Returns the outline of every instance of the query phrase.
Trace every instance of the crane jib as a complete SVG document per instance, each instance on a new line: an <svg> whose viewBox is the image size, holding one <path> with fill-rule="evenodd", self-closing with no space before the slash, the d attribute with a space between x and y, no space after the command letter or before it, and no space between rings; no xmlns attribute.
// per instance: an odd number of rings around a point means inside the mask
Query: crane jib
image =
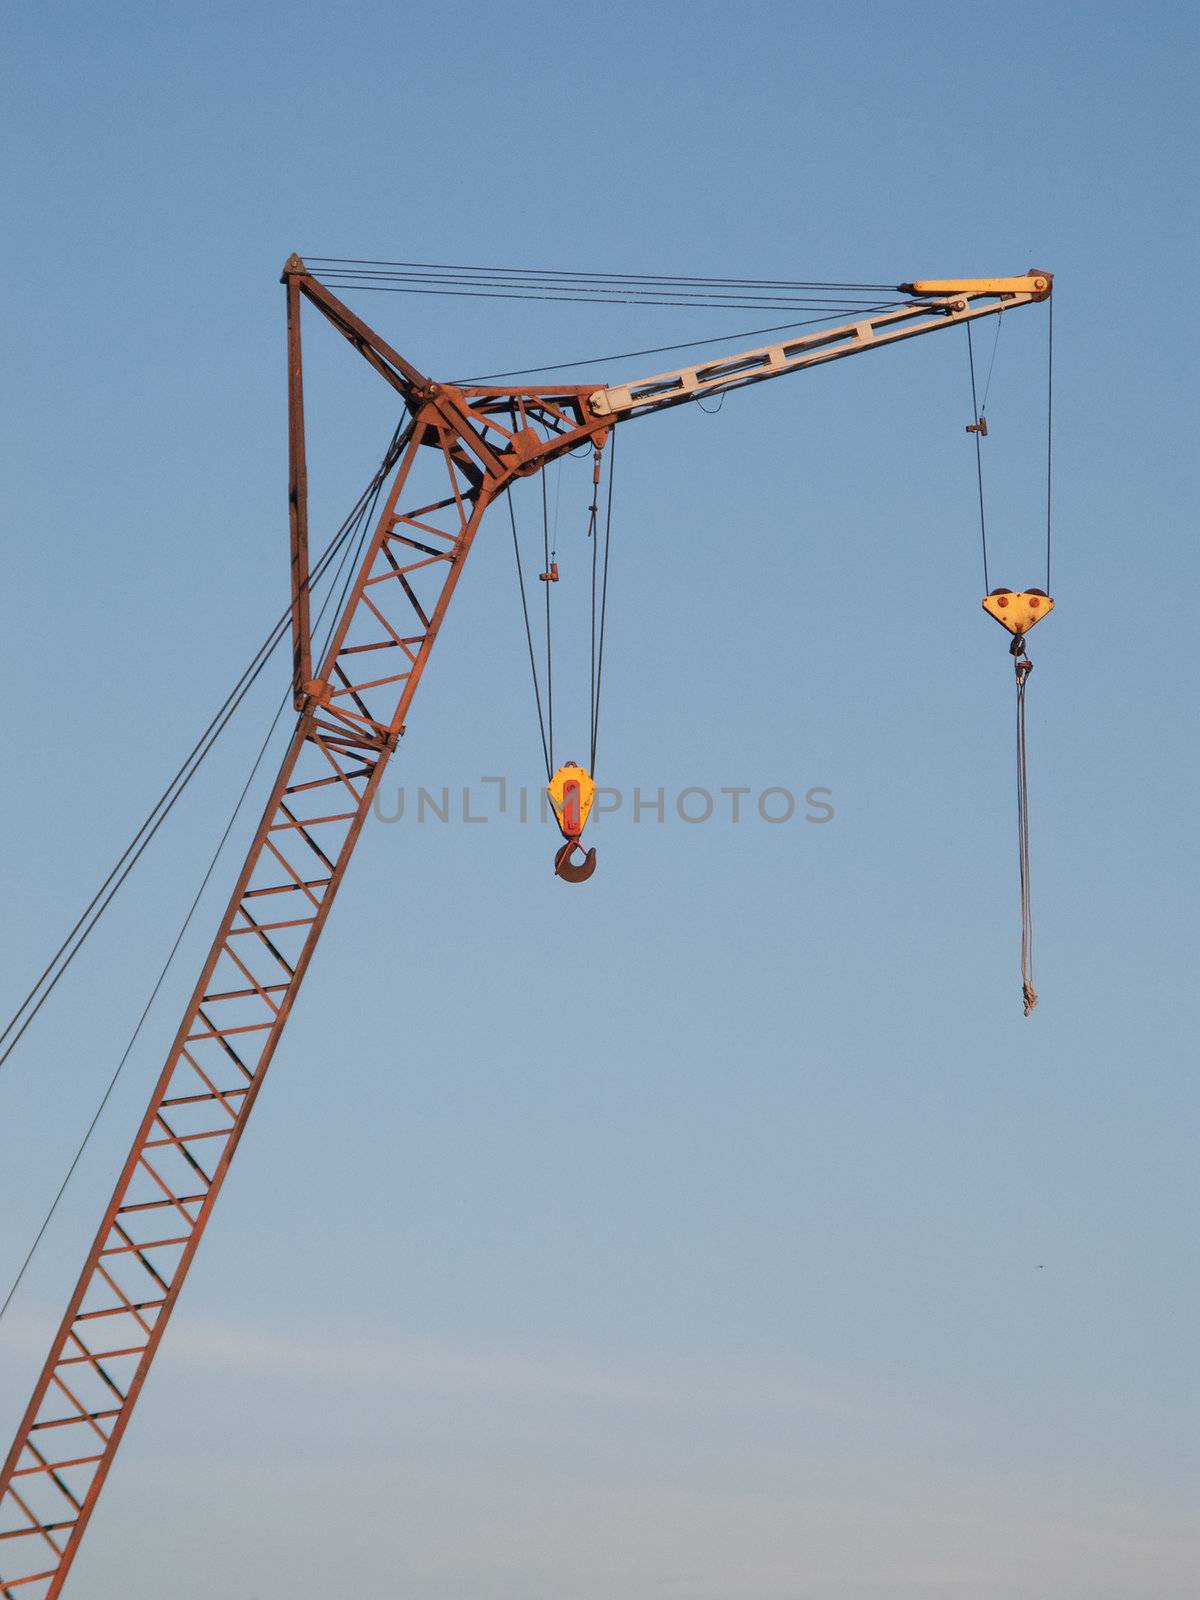
<svg viewBox="0 0 1200 1600"><path fill-rule="evenodd" d="M288 307L289 487L295 723L292 737L166 1060L0 1474L0 1596L5 1600L53 1600L61 1593L339 890L387 764L404 733L412 703L483 518L497 495L585 442L598 449L616 422L1042 300L1051 293L1050 273L1010 279L921 280L903 287L912 303L779 343L609 388L592 384L501 388L434 383L374 332L293 256L283 268ZM398 444L392 481L344 593L323 661L314 660L308 607L307 488L300 302L327 319L404 402L410 415ZM574 862L591 800L591 774L579 768L563 777L559 877L579 883L595 869L595 850Z"/></svg>

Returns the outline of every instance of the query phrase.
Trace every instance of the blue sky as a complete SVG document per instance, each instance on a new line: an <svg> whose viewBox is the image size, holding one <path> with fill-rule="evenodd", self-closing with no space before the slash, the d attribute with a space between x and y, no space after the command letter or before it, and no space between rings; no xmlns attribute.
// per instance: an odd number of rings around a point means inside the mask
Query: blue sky
<svg viewBox="0 0 1200 1600"><path fill-rule="evenodd" d="M1049 268L1056 272L1056 616L1033 637L1029 699L1039 1011L1022 1019L1017 976L1011 673L1002 635L982 614L965 348L954 332L731 396L716 417L684 407L621 436L601 772L628 800L598 827L599 873L577 893L552 880L550 833L514 821L369 827L71 1581L94 1600L359 1594L417 1600L600 1600L644 1593L700 1600L1181 1599L1195 1584L1195 1122L1194 341L1178 303L1196 256L1192 8L1046 5L1015 20L777 4L498 8L129 5L7 8L3 321L8 762L3 1000L13 1006L287 598L281 262L300 253L629 271L873 281ZM0 1283L7 1285L104 1086L284 686L279 661L0 1080ZM416 705L389 789L537 782L541 763L506 527L486 523ZM451 377L740 330L753 317L361 295L356 306L425 371ZM0 1434L16 1423L237 864L230 855L25 1286L0 1330ZM993 583L1037 583L1042 544L1045 315L1006 318L992 389L987 462ZM313 535L321 543L356 497L394 423L387 390L330 334L309 341ZM831 823L633 822L631 793L696 786L832 790ZM558 484L565 606L585 560L586 464L568 463ZM565 633L560 714L584 703L585 636Z"/></svg>

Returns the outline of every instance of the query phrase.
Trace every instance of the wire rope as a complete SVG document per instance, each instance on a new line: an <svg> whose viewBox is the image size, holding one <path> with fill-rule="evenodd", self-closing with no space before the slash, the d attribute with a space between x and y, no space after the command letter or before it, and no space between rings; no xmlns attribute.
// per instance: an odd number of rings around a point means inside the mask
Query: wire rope
<svg viewBox="0 0 1200 1600"><path fill-rule="evenodd" d="M277 711L219 841L138 1020L63 1179L51 1203L0 1307L0 1321L8 1310L36 1254L116 1087L176 956L253 782L287 702L286 695Z"/></svg>
<svg viewBox="0 0 1200 1600"><path fill-rule="evenodd" d="M455 289L336 281L328 287L357 292L384 292L462 298L604 305L623 305L685 309L732 310L782 310L820 307L825 313L824 321L838 313L861 315L877 308L874 304L847 301L823 302L802 298L750 298L746 297L700 300L694 298L586 293L537 293L506 288ZM882 303L882 308L900 307L910 302L899 297Z"/></svg>
<svg viewBox="0 0 1200 1600"><path fill-rule="evenodd" d="M1031 869L1026 733L1026 686L1030 668L1023 651L1017 658L1016 682L1017 696L1016 736L1019 874L1021 921L1021 968L1024 1015L1029 1016L1038 1004L1034 975Z"/></svg>
<svg viewBox="0 0 1200 1600"><path fill-rule="evenodd" d="M318 269L321 281L353 288L371 287L399 292L424 289L434 292L466 289L474 293L488 291L545 294L558 297L619 295L653 303L664 300L687 299L700 303L733 301L804 303L837 308L844 305L854 306L888 292L900 297L902 290L826 289L796 289L783 285L760 294L758 285L739 286L734 284L698 287L686 281L641 284L602 279L564 282L537 276L483 277Z"/></svg>
<svg viewBox="0 0 1200 1600"><path fill-rule="evenodd" d="M547 723L548 727L548 760L551 773L554 769L554 720L552 654L552 618L551 595L553 569L549 537L549 526L545 470L540 475L543 521L543 539L545 564L542 581L545 585L546 678Z"/></svg>
<svg viewBox="0 0 1200 1600"><path fill-rule="evenodd" d="M1 1069L75 958L230 721L290 627L291 605L278 619L119 857L114 865L0 1033ZM378 494L381 485L398 458L398 429L381 465L360 499L313 567L309 579L310 590L323 577L337 554L352 538Z"/></svg>
<svg viewBox="0 0 1200 1600"><path fill-rule="evenodd" d="M1054 304L1052 296L1048 307L1047 365L1047 444L1046 467L1046 593L1051 593L1051 534L1052 500L1053 438L1053 332Z"/></svg>
<svg viewBox="0 0 1200 1600"><path fill-rule="evenodd" d="M611 282L694 284L763 287L815 290L897 291L897 284L841 280L806 280L610 272L521 267L505 267L314 256L304 256L305 263L322 270L381 268L398 273L455 273L491 277L533 277L594 282Z"/></svg>
<svg viewBox="0 0 1200 1600"><path fill-rule="evenodd" d="M152 989L62 1181L0 1306L0 1321L4 1318L35 1256L102 1117L172 966L239 816L290 698L288 690L280 700L269 727ZM319 626L336 589L338 577L346 558L345 553L314 621L314 629ZM368 527L386 475L377 473L373 483L374 493L361 520ZM325 648L336 624L346 592L344 587L333 613ZM398 427L384 461L394 452L401 433Z"/></svg>
<svg viewBox="0 0 1200 1600"><path fill-rule="evenodd" d="M805 307L823 312L827 317L839 312L861 315L871 310L881 295L889 296L888 304L904 304L905 293L895 284L784 279L569 271L560 269L495 267L346 258L308 257L308 265L318 280L337 290L403 293L493 299L517 299L709 309L788 309Z"/></svg>
<svg viewBox="0 0 1200 1600"><path fill-rule="evenodd" d="M992 350L987 374L984 382L982 396L979 409L981 417L986 415L988 399L997 355L999 339L1003 323L1003 307L996 314Z"/></svg>
<svg viewBox="0 0 1200 1600"><path fill-rule="evenodd" d="M329 604L329 600L342 579L341 589L325 635L315 653L320 660L327 653L354 574L371 531L375 510L387 473L377 473L368 487L369 500L358 518L358 535L347 540L329 591L313 626L314 633ZM384 459L397 459L405 424L403 419L394 432Z"/></svg>
<svg viewBox="0 0 1200 1600"><path fill-rule="evenodd" d="M510 487L505 490L512 530L514 550L528 650L546 772L548 783L552 775L552 771L535 654L532 629L529 612L514 509Z"/></svg>
<svg viewBox="0 0 1200 1600"><path fill-rule="evenodd" d="M455 380L458 385L468 387L486 384L495 379L531 376L585 366L597 367L611 361L631 359L712 345L741 341L774 333L786 332L828 321L827 315L779 325L774 325L674 343L664 346L646 348L560 362L524 369L515 369ZM870 312L886 310L886 305L880 304L861 309Z"/></svg>
<svg viewBox="0 0 1200 1600"><path fill-rule="evenodd" d="M615 467L616 430L611 435L605 534L605 545L601 586L600 616L598 646L594 646L591 732L590 771L594 778L596 759L605 633ZM593 636L595 636L595 588L596 546L593 542Z"/></svg>
<svg viewBox="0 0 1200 1600"><path fill-rule="evenodd" d="M975 451L976 455L980 525L984 583L984 594L990 593L986 532L982 461L980 419L976 396L976 382L971 323L968 319L965 325L967 334L974 428Z"/></svg>
<svg viewBox="0 0 1200 1600"><path fill-rule="evenodd" d="M594 780L597 731L597 589L599 537L598 532L598 504L600 493L599 481L601 452L597 448L594 453L596 463L587 531L591 546L590 575L590 667L589 690L589 760L588 769ZM610 436L615 446L615 431Z"/></svg>

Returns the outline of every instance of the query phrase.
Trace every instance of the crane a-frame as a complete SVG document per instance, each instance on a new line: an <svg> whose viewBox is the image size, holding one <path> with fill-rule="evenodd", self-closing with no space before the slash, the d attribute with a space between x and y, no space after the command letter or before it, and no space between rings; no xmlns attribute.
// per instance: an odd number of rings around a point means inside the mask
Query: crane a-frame
<svg viewBox="0 0 1200 1600"><path fill-rule="evenodd" d="M613 426L704 396L753 384L1049 298L1051 274L898 285L911 299L899 308L778 343L614 386L487 387L431 381L363 322L294 254L284 266L288 337L293 680L297 722L279 772L166 1061L0 1475L0 1594L7 1600L52 1600L61 1593L305 975L390 756L404 733L411 704L486 511L505 489L581 445L603 450ZM302 302L320 311L399 395L409 414L385 461L391 483L320 663L312 658L301 330ZM418 492L418 472L433 478L432 488Z"/></svg>

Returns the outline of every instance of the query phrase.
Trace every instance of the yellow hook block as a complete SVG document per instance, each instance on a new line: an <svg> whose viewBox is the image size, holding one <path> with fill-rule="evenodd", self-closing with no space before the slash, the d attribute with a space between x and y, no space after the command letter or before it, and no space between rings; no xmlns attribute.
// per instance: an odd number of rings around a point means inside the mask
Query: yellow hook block
<svg viewBox="0 0 1200 1600"><path fill-rule="evenodd" d="M573 762L569 762L556 771L546 789L559 826L565 838L578 838L587 820L594 799L595 785L587 771Z"/></svg>
<svg viewBox="0 0 1200 1600"><path fill-rule="evenodd" d="M1042 591L1036 589L1020 592L998 589L983 598L982 607L1009 632L1017 636L1025 634L1054 608L1054 601Z"/></svg>

